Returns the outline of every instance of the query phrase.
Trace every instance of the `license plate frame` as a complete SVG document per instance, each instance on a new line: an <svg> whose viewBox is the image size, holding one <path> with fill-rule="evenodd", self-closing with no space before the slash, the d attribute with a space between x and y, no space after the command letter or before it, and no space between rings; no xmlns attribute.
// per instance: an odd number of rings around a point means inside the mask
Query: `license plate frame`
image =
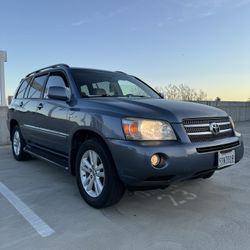
<svg viewBox="0 0 250 250"><path fill-rule="evenodd" d="M222 168L236 164L235 163L235 150L230 150L232 151L222 152L218 152L218 168Z"/></svg>

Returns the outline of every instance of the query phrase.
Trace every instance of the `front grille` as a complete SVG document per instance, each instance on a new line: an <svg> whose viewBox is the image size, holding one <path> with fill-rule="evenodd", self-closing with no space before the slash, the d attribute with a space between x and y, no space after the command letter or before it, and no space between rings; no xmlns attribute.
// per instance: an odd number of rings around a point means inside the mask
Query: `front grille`
<svg viewBox="0 0 250 250"><path fill-rule="evenodd" d="M217 117L213 118L203 118L185 119L183 120L183 124L187 134L192 142L211 141L215 140L234 136L234 132L232 126L232 125L228 117ZM213 133L210 128L210 124L215 123L219 126L219 132L217 133Z"/></svg>

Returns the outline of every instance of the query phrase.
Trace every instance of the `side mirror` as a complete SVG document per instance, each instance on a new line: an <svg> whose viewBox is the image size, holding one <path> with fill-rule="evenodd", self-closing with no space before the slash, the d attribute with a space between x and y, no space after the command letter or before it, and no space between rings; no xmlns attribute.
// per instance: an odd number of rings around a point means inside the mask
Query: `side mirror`
<svg viewBox="0 0 250 250"><path fill-rule="evenodd" d="M70 101L71 93L70 95L70 90L68 88L64 87L59 87L53 86L55 87L49 87L48 93L48 97L51 99L67 101Z"/></svg>

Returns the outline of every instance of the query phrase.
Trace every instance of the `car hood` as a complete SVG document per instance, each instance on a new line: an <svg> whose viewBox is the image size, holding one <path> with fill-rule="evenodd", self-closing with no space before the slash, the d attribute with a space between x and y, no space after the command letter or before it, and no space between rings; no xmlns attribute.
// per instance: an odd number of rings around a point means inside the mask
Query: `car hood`
<svg viewBox="0 0 250 250"><path fill-rule="evenodd" d="M94 98L87 99L90 105L90 102L95 103L97 109L101 110L104 115L105 111L119 114L119 116L124 117L136 117L150 119L154 119L165 120L172 123L181 123L183 119L190 118L199 118L220 117L227 116L227 113L219 109L209 106L201 104L190 102L176 101L172 101L163 99L147 98L129 98L121 97L117 98L105 97Z"/></svg>

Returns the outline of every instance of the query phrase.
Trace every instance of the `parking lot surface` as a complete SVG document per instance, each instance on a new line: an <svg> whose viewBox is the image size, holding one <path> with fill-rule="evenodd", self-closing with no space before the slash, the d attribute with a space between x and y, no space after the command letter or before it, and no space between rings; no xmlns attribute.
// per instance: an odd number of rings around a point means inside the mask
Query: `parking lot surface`
<svg viewBox="0 0 250 250"><path fill-rule="evenodd" d="M26 162L17 162L13 159L10 146L0 147L0 249L37 249L169 249L250 249L250 122L237 123L238 130L243 134L245 143L245 157L239 164L216 173L210 180L193 180L177 183L164 190L140 191L133 193L126 193L120 203L110 208L99 210L89 207L81 198L76 185L75 178L63 169L37 159L32 159Z"/></svg>

